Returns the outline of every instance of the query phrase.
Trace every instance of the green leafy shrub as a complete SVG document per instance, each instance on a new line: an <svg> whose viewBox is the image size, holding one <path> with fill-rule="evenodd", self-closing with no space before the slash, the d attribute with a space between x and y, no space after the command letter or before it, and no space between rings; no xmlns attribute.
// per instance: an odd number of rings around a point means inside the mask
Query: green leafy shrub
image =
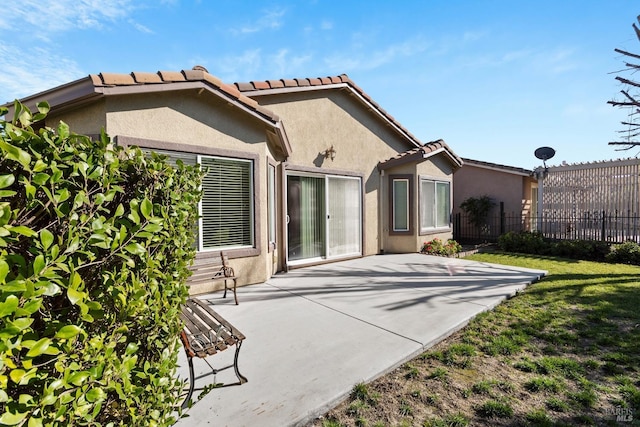
<svg viewBox="0 0 640 427"><path fill-rule="evenodd" d="M548 242L549 247L548 252L551 255L574 259L599 261L603 261L610 250L609 244L605 242L588 240L560 240L562 241Z"/></svg>
<svg viewBox="0 0 640 427"><path fill-rule="evenodd" d="M610 253L607 254L606 259L608 262L615 263L620 263L629 264L640 265L640 245L634 242L629 241L624 243L612 246Z"/></svg>
<svg viewBox="0 0 640 427"><path fill-rule="evenodd" d="M424 242L421 248L421 253L432 255L450 256L461 252L462 247L456 240L450 239L445 243L440 239L436 237L430 241Z"/></svg>
<svg viewBox="0 0 640 427"><path fill-rule="evenodd" d="M16 101L14 122L0 121L0 425L85 425L166 426L174 424L173 415L182 383L175 378L181 324L178 313L187 295L185 284L189 263L194 255L193 242L201 171L180 165L175 170L158 156L147 158L139 149L114 146L104 132L98 140L72 133L62 121L56 130L44 127L36 131L30 124L45 119L49 105L41 102L35 115Z"/></svg>
<svg viewBox="0 0 640 427"><path fill-rule="evenodd" d="M509 252L557 256L565 258L598 261L603 261L607 258L610 251L610 247L608 243L600 241L584 240L566 240L554 241L544 238L541 232L534 231L516 232L510 231L498 237L498 245L501 250Z"/></svg>
<svg viewBox="0 0 640 427"><path fill-rule="evenodd" d="M537 254L545 254L548 246L540 232L519 232L519 233L510 231L498 237L498 245L501 250L511 252Z"/></svg>

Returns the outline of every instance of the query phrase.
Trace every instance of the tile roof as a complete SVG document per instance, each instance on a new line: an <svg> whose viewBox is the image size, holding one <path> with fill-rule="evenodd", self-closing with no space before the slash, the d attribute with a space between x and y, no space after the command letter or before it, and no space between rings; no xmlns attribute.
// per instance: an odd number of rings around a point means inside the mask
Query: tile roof
<svg viewBox="0 0 640 427"><path fill-rule="evenodd" d="M134 72L127 74L102 73L88 75L95 87L138 87L142 85L148 85L150 86L160 84L190 82L202 82L207 85L212 87L224 96L238 102L242 105L269 120L275 123L281 120L274 112L260 105L254 100L242 93L233 85L226 84L216 77L208 73L204 67L197 66L190 70L183 70L178 72L172 71L158 71L157 73L139 72Z"/></svg>
<svg viewBox="0 0 640 427"><path fill-rule="evenodd" d="M461 167L463 164L463 160L455 154L447 144L441 139L435 141L429 142L419 147L408 150L378 164L378 168L382 170L408 163L422 161L432 156L442 152L446 153L450 159L457 167Z"/></svg>
<svg viewBox="0 0 640 427"><path fill-rule="evenodd" d="M234 83L235 88L239 91L251 97L269 94L309 90L327 89L339 87L347 87L360 97L362 100L376 111L386 120L391 124L416 147L423 146L422 142L404 127L391 115L386 111L358 86L344 73L338 76L334 76L311 78L303 78L257 81L253 81L242 83Z"/></svg>

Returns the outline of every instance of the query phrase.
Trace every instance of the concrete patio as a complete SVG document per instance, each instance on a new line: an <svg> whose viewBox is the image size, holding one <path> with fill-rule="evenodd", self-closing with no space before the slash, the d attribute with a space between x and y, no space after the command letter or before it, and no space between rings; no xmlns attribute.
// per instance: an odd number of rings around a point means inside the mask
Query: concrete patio
<svg viewBox="0 0 640 427"><path fill-rule="evenodd" d="M239 357L239 370L250 382L241 385L213 389L194 405L176 426L289 426L304 425L334 406L348 395L356 383L371 381L413 358L460 328L479 313L490 309L545 275L545 271L502 266L460 259L411 254L374 256L295 270L276 276L264 283L240 288L238 292L239 306L233 305L233 297L222 299L222 292L200 296L214 305L214 309L246 335ZM209 384L237 381L232 369L213 375L202 360L194 359L197 374L196 391ZM208 358L215 368L232 362L234 351L230 350ZM188 378L186 358L182 352L180 376Z"/></svg>

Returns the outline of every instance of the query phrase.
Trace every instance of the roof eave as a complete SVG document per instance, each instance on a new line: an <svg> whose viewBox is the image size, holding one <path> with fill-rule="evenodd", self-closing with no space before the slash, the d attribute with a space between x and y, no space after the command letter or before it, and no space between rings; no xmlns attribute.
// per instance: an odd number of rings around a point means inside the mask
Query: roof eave
<svg viewBox="0 0 640 427"><path fill-rule="evenodd" d="M18 100L32 111L36 111L38 103L45 101L48 103L51 109L57 109L64 106L70 105L83 104L89 101L102 96L95 86L91 76L80 79ZM8 108L7 119L12 120L15 110L14 101L3 105Z"/></svg>

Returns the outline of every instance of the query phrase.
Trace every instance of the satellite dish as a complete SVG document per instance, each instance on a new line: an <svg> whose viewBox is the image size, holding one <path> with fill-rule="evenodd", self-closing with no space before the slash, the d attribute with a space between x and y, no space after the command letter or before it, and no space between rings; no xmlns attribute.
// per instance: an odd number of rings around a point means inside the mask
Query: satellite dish
<svg viewBox="0 0 640 427"><path fill-rule="evenodd" d="M554 149L550 147L541 147L537 149L536 149L534 153L534 154L538 159L543 160L543 162L550 159L554 157L555 153Z"/></svg>

